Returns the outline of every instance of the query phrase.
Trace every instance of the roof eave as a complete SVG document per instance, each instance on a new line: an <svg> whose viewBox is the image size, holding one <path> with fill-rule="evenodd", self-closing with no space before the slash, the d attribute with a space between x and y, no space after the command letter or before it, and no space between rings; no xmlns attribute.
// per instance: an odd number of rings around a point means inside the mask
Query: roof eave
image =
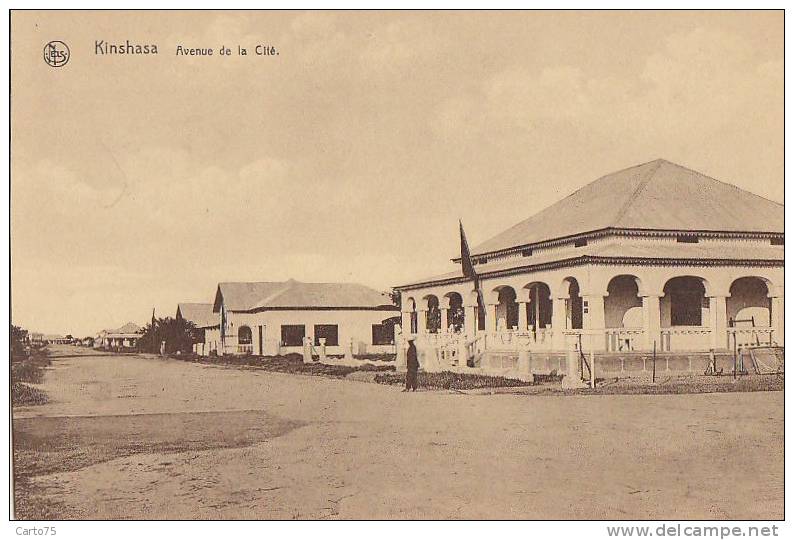
<svg viewBox="0 0 794 540"><path fill-rule="evenodd" d="M525 249L534 249L544 247L549 247L583 238L589 239L613 234L631 236L670 236L682 234L695 234L716 237L763 238L779 238L784 236L784 232L776 231L735 231L713 230L675 229L657 229L635 228L608 227L590 231L533 242L485 252L471 252L471 258L505 255ZM461 257L451 258L451 262L460 263Z"/></svg>
<svg viewBox="0 0 794 540"><path fill-rule="evenodd" d="M659 266L683 265L692 266L744 266L765 267L784 266L784 261L779 259L703 258L663 258L581 255L581 256L543 263L535 265L524 265L478 274L479 279L501 277L535 271L541 271L563 267L581 265L587 263L605 265L623 264L630 265ZM394 289L400 292L419 289L426 287L464 283L472 279L464 277L437 279L398 286Z"/></svg>

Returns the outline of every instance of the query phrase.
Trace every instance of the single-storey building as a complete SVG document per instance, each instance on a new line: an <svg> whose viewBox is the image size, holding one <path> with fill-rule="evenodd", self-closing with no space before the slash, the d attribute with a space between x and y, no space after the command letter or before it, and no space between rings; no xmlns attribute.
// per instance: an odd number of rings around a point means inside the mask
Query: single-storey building
<svg viewBox="0 0 794 540"><path fill-rule="evenodd" d="M729 357L737 347L760 344L783 345L784 208L779 204L661 158L602 177L542 211L471 249L472 267L479 280L479 292L462 269L398 286L401 296L403 337L419 335L432 353L425 362L430 369L445 369L451 365L517 369L519 362L531 357L533 371L565 370L562 361L571 350L596 354L604 369L645 371L649 352L664 355L665 365L700 373L714 355Z"/></svg>
<svg viewBox="0 0 794 540"><path fill-rule="evenodd" d="M183 319L194 324L197 330L197 341L193 347L193 352L202 356L208 356L212 354L217 354L220 342L220 319L219 314L214 313L212 303L179 303L177 308L176 317L177 321Z"/></svg>
<svg viewBox="0 0 794 540"><path fill-rule="evenodd" d="M138 341L143 333L144 329L135 323L129 322L119 328L102 330L94 340L94 348L98 348L121 351L136 349Z"/></svg>
<svg viewBox="0 0 794 540"><path fill-rule="evenodd" d="M62 335L56 335L45 335L43 338L44 342L48 344L71 344L71 338L66 337Z"/></svg>
<svg viewBox="0 0 794 540"><path fill-rule="evenodd" d="M328 355L342 355L352 348L352 354L386 353L394 351L394 321L399 318L399 310L393 303L389 295L362 285L349 283L308 283L289 280L285 282L248 282L220 283L217 288L213 308L219 323L219 341L218 354L242 354L275 355L302 351L304 338L309 338L314 347L324 343Z"/></svg>

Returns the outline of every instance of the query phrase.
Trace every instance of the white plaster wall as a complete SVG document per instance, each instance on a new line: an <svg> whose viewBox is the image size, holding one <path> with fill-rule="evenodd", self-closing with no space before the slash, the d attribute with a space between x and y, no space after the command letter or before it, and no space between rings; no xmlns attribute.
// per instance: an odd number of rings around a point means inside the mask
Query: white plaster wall
<svg viewBox="0 0 794 540"><path fill-rule="evenodd" d="M306 325L306 335L314 340L314 325L338 325L339 346L327 347L327 354L331 355L344 354L346 345L352 337L354 343L354 354L377 353L386 353L395 351L393 345L378 346L372 345L372 325L381 323L386 319L400 316L399 310L276 310L253 313L228 312L227 329L225 339L227 352L237 351L237 329L244 324L252 329L253 354L259 354L259 325L263 326L263 354L268 355L284 354L292 352L302 352L302 347L284 347L280 346L282 325Z"/></svg>
<svg viewBox="0 0 794 540"><path fill-rule="evenodd" d="M533 258L552 256L563 258L574 256L579 252L587 249L587 247L575 247L572 240L560 245L534 248L532 256L524 257L520 252L499 256L487 256L488 264L498 262L512 260L520 260L530 265ZM674 236L666 237L636 236L613 236L588 239L588 247L596 246L613 243L629 246L677 245L685 247L689 244L679 244ZM744 248L770 247L778 249L783 253L783 246L771 246L769 239L717 238L710 238L701 236L697 245L713 246L717 245L729 248L739 253ZM478 265L474 265L476 270Z"/></svg>
<svg viewBox="0 0 794 540"><path fill-rule="evenodd" d="M221 348L220 341L220 328L212 328L210 329L205 329L205 336L203 351L202 355L209 355L213 351L219 352Z"/></svg>

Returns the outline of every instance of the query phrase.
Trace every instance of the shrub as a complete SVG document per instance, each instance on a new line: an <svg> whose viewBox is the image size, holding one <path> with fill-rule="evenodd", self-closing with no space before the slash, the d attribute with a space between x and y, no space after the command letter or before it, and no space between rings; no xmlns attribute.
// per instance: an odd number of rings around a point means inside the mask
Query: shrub
<svg viewBox="0 0 794 540"><path fill-rule="evenodd" d="M563 381L563 375L559 375L556 370L552 370L551 374L533 374L533 379L536 384L549 383L557 383Z"/></svg>
<svg viewBox="0 0 794 540"><path fill-rule="evenodd" d="M371 372L389 372L396 371L396 367L394 364L388 365L363 364L355 368L356 371Z"/></svg>
<svg viewBox="0 0 794 540"><path fill-rule="evenodd" d="M298 353L290 353L285 355L273 356L258 356L248 355L244 356L230 355L211 357L198 357L196 361L201 362L221 365L257 367L269 371L275 372L323 375L335 377L344 377L353 372L360 371L370 372L395 371L395 365L382 365L366 364L359 366L347 366L323 364L318 362L314 362L310 364L304 364L302 355ZM193 356L186 358L192 360Z"/></svg>
<svg viewBox="0 0 794 540"><path fill-rule="evenodd" d="M24 382L38 384L42 382L44 374L44 367L48 366L51 362L46 349L33 349L28 357L11 362L11 380L15 382Z"/></svg>
<svg viewBox="0 0 794 540"><path fill-rule="evenodd" d="M396 354L392 353L373 353L371 354L352 355L354 359L365 361L396 362Z"/></svg>
<svg viewBox="0 0 794 540"><path fill-rule="evenodd" d="M12 404L17 406L36 405L40 405L46 403L48 400L45 393L28 385L17 382L13 382L11 390L12 394Z"/></svg>
<svg viewBox="0 0 794 540"><path fill-rule="evenodd" d="M420 387L434 389L453 389L457 390L487 388L530 386L529 382L497 376L491 376L476 374L467 374L444 371L437 373L429 373L419 372L418 377L418 383ZM381 384L398 385L405 385L406 373L385 373L375 375L374 381Z"/></svg>

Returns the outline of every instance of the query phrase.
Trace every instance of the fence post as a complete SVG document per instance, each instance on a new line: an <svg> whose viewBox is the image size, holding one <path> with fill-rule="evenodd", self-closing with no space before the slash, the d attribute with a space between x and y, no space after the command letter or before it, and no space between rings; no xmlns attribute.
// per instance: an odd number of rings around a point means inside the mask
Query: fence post
<svg viewBox="0 0 794 540"><path fill-rule="evenodd" d="M530 352L526 349L521 349L519 352L517 369L518 371L518 378L521 380L530 381L532 380L530 360Z"/></svg>

